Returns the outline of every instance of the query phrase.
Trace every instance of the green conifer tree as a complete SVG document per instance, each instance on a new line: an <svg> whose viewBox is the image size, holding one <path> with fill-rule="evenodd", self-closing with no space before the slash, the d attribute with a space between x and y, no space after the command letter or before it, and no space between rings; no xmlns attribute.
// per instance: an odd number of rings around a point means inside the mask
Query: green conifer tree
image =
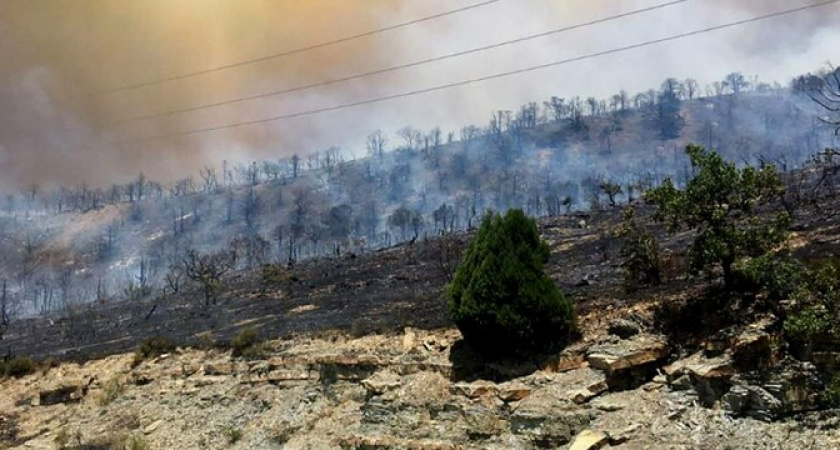
<svg viewBox="0 0 840 450"><path fill-rule="evenodd" d="M522 210L511 210L503 217L491 213L486 216L480 229L468 248L464 259L447 291L449 312L468 343L479 352L489 356L509 356L543 351L567 343L573 329L573 308L543 270L549 256L549 249L546 243L540 240L535 221L526 217Z"/></svg>

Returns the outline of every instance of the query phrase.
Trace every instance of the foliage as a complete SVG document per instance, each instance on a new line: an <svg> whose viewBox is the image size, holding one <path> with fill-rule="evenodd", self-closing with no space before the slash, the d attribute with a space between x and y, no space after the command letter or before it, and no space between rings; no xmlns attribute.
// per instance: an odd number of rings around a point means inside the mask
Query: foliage
<svg viewBox="0 0 840 450"><path fill-rule="evenodd" d="M119 378L113 378L106 382L102 389L102 393L98 399L99 406L107 406L117 399L125 390L125 386Z"/></svg>
<svg viewBox="0 0 840 450"><path fill-rule="evenodd" d="M511 210L503 217L490 213L485 218L479 231L467 249L464 259L447 290L449 313L469 344L484 355L507 356L519 352L539 351L567 342L573 330L573 308L543 270L549 256L548 244L540 240L535 221L526 217L522 210Z"/></svg>
<svg viewBox="0 0 840 450"><path fill-rule="evenodd" d="M808 271L803 277L803 281L792 297L793 305L785 321L784 327L785 335L789 342L802 346L812 347L827 346L832 347L840 342L840 324L838 320L840 316L840 272L834 264L825 263L815 269Z"/></svg>
<svg viewBox="0 0 840 450"><path fill-rule="evenodd" d="M8 377L19 378L33 373L36 369L36 365L32 358L20 356L11 359L6 362L0 362L0 375Z"/></svg>
<svg viewBox="0 0 840 450"><path fill-rule="evenodd" d="M228 444L232 445L238 442L243 438L244 434L241 429L231 427L224 430L224 434Z"/></svg>
<svg viewBox="0 0 840 450"><path fill-rule="evenodd" d="M654 235L636 222L634 209L629 207L624 210L623 221L620 231L623 241L621 249L621 255L622 261L621 266L625 283L628 290L632 290L639 286L650 285L659 285L662 281L662 259L659 245Z"/></svg>
<svg viewBox="0 0 840 450"><path fill-rule="evenodd" d="M253 328L245 328L231 341L232 355L236 357L241 356L250 356L255 347L260 341L258 333Z"/></svg>
<svg viewBox="0 0 840 450"><path fill-rule="evenodd" d="M136 365L144 360L173 352L176 348L176 344L170 339L165 337L157 336L142 341L135 352L135 357L134 361Z"/></svg>
<svg viewBox="0 0 840 450"><path fill-rule="evenodd" d="M763 292L769 300L776 302L788 299L795 295L807 281L811 271L802 263L789 255L774 251L770 251L763 255L755 258L749 258L741 261L735 265L734 272L735 282L740 290L747 292Z"/></svg>
<svg viewBox="0 0 840 450"><path fill-rule="evenodd" d="M260 281L261 291L264 293L271 289L275 289L279 288L290 289L293 282L292 276L290 271L279 265L273 264L265 264L261 266L260 277Z"/></svg>
<svg viewBox="0 0 840 450"><path fill-rule="evenodd" d="M690 145L687 149L695 175L688 182L684 190L678 189L669 178L663 185L646 192L646 199L657 207L656 218L665 222L672 233L684 228L696 231L696 237L688 252L689 270L694 273L718 267L722 269L725 286L730 289L734 286L733 265L744 258L760 256L782 243L786 238L790 220L787 213L781 212L766 220L759 220L755 213L756 209L778 198L784 191L775 167L770 164L759 169L751 167L740 169L733 163L728 163L714 151L708 152L702 146Z"/></svg>
<svg viewBox="0 0 840 450"><path fill-rule="evenodd" d="M623 192L621 185L608 180L601 180L599 187L602 192L606 195L611 206L616 206L616 196L622 194Z"/></svg>
<svg viewBox="0 0 840 450"><path fill-rule="evenodd" d="M822 395L822 402L825 407L830 408L840 408L840 374L835 374L832 378Z"/></svg>

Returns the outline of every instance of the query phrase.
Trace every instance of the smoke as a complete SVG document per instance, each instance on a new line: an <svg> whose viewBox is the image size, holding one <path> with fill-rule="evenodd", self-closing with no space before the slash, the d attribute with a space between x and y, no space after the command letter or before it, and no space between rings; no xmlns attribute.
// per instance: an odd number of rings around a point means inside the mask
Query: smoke
<svg viewBox="0 0 840 450"><path fill-rule="evenodd" d="M168 180L188 175L202 167L230 160L276 158L340 145L358 152L368 132L378 128L390 132L406 124L426 129L438 125L452 131L468 123L484 123L493 109L513 109L525 101L540 101L554 95L608 96L622 89L633 91L655 87L664 77L693 77L705 84L735 70L783 82L795 74L818 68L840 44L840 7L832 5L791 16L656 47L437 93L279 122L183 137L122 144L116 142L312 109L410 90L594 52L796 6L787 0L697 0L655 12L502 49L409 70L285 96L115 127L104 125L115 120L235 98L363 72L534 33L656 4L661 1L506 0L491 6L313 52L153 86L106 95L102 91L249 59L346 36L474 3L470 1L322 0L153 0L135 1L9 0L0 4L0 188L86 182L96 185L122 181L142 171L152 178ZM795 2L804 6L817 0Z"/></svg>

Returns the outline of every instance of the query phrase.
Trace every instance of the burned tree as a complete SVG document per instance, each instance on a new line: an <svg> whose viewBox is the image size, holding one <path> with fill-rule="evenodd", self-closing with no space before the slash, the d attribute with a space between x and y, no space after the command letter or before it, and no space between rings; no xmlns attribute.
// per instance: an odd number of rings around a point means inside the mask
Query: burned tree
<svg viewBox="0 0 840 450"><path fill-rule="evenodd" d="M792 84L793 90L797 92L803 92L821 107L827 111L827 116L820 119L835 128L835 135L840 136L840 68L830 67L829 71L821 76L809 74L795 78Z"/></svg>
<svg viewBox="0 0 840 450"><path fill-rule="evenodd" d="M210 254L202 254L194 250L190 250L183 259L181 264L185 276L190 280L201 284L204 295L204 303L205 307L210 305L211 303L216 304L217 296L222 287L222 277L234 267L235 263L235 254L230 251L222 251Z"/></svg>

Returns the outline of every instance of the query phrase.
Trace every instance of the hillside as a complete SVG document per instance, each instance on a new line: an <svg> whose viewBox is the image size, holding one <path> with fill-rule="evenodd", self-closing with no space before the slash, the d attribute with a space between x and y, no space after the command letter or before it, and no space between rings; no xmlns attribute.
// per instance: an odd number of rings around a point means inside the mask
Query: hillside
<svg viewBox="0 0 840 450"><path fill-rule="evenodd" d="M460 245L469 235L423 240L365 254L309 260L266 278L265 269L232 273L216 305L200 307L200 291L186 290L163 300L94 305L61 320L35 319L19 322L5 342L17 354L80 360L83 364L67 362L20 379L4 381L0 417L7 447L52 448L57 441L105 448L128 437L153 448L416 448L420 449L537 448L765 448L768 439L783 443L778 448L832 448L840 443L834 412L820 410L819 396L824 388L818 370L831 370L836 352L815 353L810 361L796 359L783 345L779 318L759 303L749 308L693 309L694 302L710 300L716 284L684 277L682 260L691 233L671 235L654 226L667 256L665 284L627 293L619 269L618 209L544 219L539 230L552 249L548 272L576 306L581 337L563 352L523 361L485 361L469 350L449 323L440 294L446 278L440 264L442 245ZM811 262L835 255L840 247L836 196L819 199L819 206L800 204L788 243L797 256ZM132 352L143 339L163 335L185 347L136 363ZM237 357L228 349L232 339L247 328L268 341Z"/></svg>
<svg viewBox="0 0 840 450"><path fill-rule="evenodd" d="M751 164L770 161L785 169L797 168L831 140L815 117L816 107L808 98L777 86L757 85L754 90L689 98L670 90L672 79L660 89L632 96L624 92L608 100L557 99L524 105L519 112L498 111L487 126L469 126L447 136L438 128L427 132L405 127L394 136L372 133L367 156L348 160L346 151L336 148L302 157L294 155L275 160L203 169L200 173L165 185L141 176L111 187L73 186L32 189L7 197L0 219L0 279L7 281L7 294L14 300L16 316L46 315L57 318L86 303L166 296L187 282L181 275L173 287L166 277L181 267L190 252L208 254L232 250L235 269L252 269L264 263L294 264L309 258L364 253L414 239L474 227L486 209L523 208L530 216L548 218L572 211L595 210L613 202L624 203L667 178L685 180L689 166L682 149L693 141L711 146L731 160ZM604 194L603 183L615 184L621 192L612 198ZM678 114L662 115L664 101L677 107Z"/></svg>

